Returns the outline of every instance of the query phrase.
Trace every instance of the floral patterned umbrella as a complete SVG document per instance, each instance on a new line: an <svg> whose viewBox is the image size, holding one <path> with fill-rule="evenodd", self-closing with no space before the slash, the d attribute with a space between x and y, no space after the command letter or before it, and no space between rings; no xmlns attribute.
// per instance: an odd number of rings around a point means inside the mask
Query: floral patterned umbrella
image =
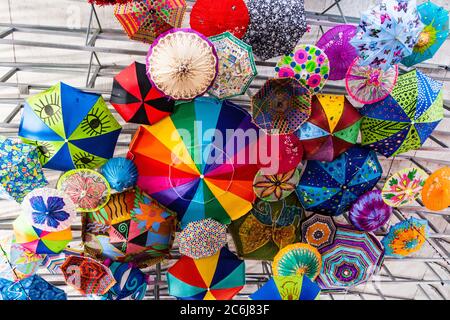
<svg viewBox="0 0 450 320"><path fill-rule="evenodd" d="M295 191L295 188L298 183L300 179L300 174L298 169L293 169L285 173L282 173L274 175L263 175L260 170L256 176L254 180L253 187L255 194L261 199L265 201L279 201L285 198Z"/></svg>
<svg viewBox="0 0 450 320"><path fill-rule="evenodd" d="M422 190L422 200L425 206L426 207L431 210L438 211L442 210L450 206L450 168L448 166L437 170L426 180Z"/></svg>
<svg viewBox="0 0 450 320"><path fill-rule="evenodd" d="M318 250L314 247L308 244L302 243L295 243L287 246L280 250L274 258L272 266L274 276L279 276L304 275L314 281L319 274L322 267L322 259Z"/></svg>
<svg viewBox="0 0 450 320"><path fill-rule="evenodd" d="M418 198L428 176L428 174L421 169L417 168L405 168L389 177L385 183L382 190L382 197L385 203L392 207L398 207L411 204Z"/></svg>
<svg viewBox="0 0 450 320"><path fill-rule="evenodd" d="M302 241L311 245L319 249L325 246L331 245L333 243L336 231L336 226L332 217L318 214L314 214L302 222L301 228L302 232Z"/></svg>
<svg viewBox="0 0 450 320"><path fill-rule="evenodd" d="M349 219L354 227L362 231L374 231L387 223L392 213L392 208L386 204L383 200L381 192L378 190L373 190L367 192L359 197L357 201L352 206L349 211Z"/></svg>

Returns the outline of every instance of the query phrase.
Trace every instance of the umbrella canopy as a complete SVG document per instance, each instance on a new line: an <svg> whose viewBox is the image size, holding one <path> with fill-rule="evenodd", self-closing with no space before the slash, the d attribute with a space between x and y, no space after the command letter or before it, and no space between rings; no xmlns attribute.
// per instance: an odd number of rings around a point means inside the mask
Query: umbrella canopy
<svg viewBox="0 0 450 320"><path fill-rule="evenodd" d="M317 282L321 289L343 289L361 284L369 280L373 274L378 271L384 260L384 255L383 248L380 243L373 234L355 230L350 226L338 225L335 239L332 245L320 249L323 263L322 271L318 277Z"/></svg>
<svg viewBox="0 0 450 320"><path fill-rule="evenodd" d="M350 44L350 40L355 36L357 28L352 25L337 25L323 34L316 44L316 46L324 51L329 60L330 68L328 80L343 80L349 67L353 61L358 55L355 48Z"/></svg>
<svg viewBox="0 0 450 320"><path fill-rule="evenodd" d="M36 188L43 187L48 183L45 177L39 160L38 151L35 147L4 137L0 136L0 198L15 200L20 203L26 195L29 192Z"/></svg>
<svg viewBox="0 0 450 320"><path fill-rule="evenodd" d="M358 27L356 36L351 40L351 44L355 47L361 59L360 64L365 66L367 65L384 70L388 69L393 65L400 63L403 57L410 55L424 26L420 19L416 6L416 0L405 1L403 0L382 0L377 5L361 14L361 20Z"/></svg>
<svg viewBox="0 0 450 320"><path fill-rule="evenodd" d="M240 39L244 36L247 30L250 19L248 9L244 1L242 0L225 0L214 2L207 0L197 0L193 6L190 15L190 24L191 28L203 34L208 37L217 35L226 32L230 32L236 37Z"/></svg>
<svg viewBox="0 0 450 320"><path fill-rule="evenodd" d="M166 96L176 100L190 100L205 93L211 87L218 73L218 59L216 51L213 44L203 35L191 29L184 28L180 29L172 29L160 35L152 44L148 52L146 61L147 65L147 75L153 85Z"/></svg>
<svg viewBox="0 0 450 320"><path fill-rule="evenodd" d="M429 1L427 1L417 6L421 21L425 26L420 34L411 54L402 59L401 63L409 67L432 58L446 40L449 34L449 14L447 10Z"/></svg>
<svg viewBox="0 0 450 320"><path fill-rule="evenodd" d="M122 157L112 158L101 168L101 172L112 188L119 192L132 187L136 185L138 176L138 172L136 167L134 163L130 160Z"/></svg>
<svg viewBox="0 0 450 320"><path fill-rule="evenodd" d="M160 34L173 28L177 28L181 26L187 6L185 0L137 0L122 4L117 4L114 8L114 15L122 26L127 34L131 39L148 43L152 43Z"/></svg>
<svg viewBox="0 0 450 320"><path fill-rule="evenodd" d="M412 253L419 251L427 239L429 231L428 221L412 217L402 221L390 227L388 234L381 240L385 249L385 254L388 256L393 256L397 258L402 258Z"/></svg>
<svg viewBox="0 0 450 320"><path fill-rule="evenodd" d="M353 202L362 194L372 189L381 177L382 173L382 168L378 160L376 153L366 148L356 146L351 148L342 154L332 162L326 162L313 160L309 160L297 187L297 193L302 204L309 211L336 216L341 214L348 209Z"/></svg>
<svg viewBox="0 0 450 320"><path fill-rule="evenodd" d="M234 36L229 32L208 38L214 44L219 60L219 68L218 75L208 93L220 99L225 99L244 94L257 74L257 70L253 55L251 46L248 45Z"/></svg>
<svg viewBox="0 0 450 320"><path fill-rule="evenodd" d="M250 23L246 34L243 40L252 46L254 53L263 60L267 60L274 57L286 54L292 51L307 29L305 13L303 0L248 0L247 2L250 18Z"/></svg>
<svg viewBox="0 0 450 320"><path fill-rule="evenodd" d="M76 168L95 168L103 164L113 156L114 148L121 130L121 127L109 110L103 98L96 94L85 92L69 86L61 82L45 91L26 99L19 129L19 135L24 142L38 146L40 163L46 168L64 171Z"/></svg>
<svg viewBox="0 0 450 320"><path fill-rule="evenodd" d="M318 249L330 245L334 242L334 239L336 231L336 226L332 217L318 214L314 214L302 222L301 228L302 236L302 241Z"/></svg>
<svg viewBox="0 0 450 320"><path fill-rule="evenodd" d="M252 188L253 179L258 169L255 147L257 146L259 133L247 111L227 100L223 101L205 97L201 97L192 101L178 105L174 114L153 126L140 127L131 144L128 158L133 160L139 170L138 186L163 205L177 213L183 229L189 222L208 218L212 218L224 224L228 224L249 211L255 198Z"/></svg>
<svg viewBox="0 0 450 320"><path fill-rule="evenodd" d="M450 167L444 167L436 171L426 180L421 193L422 197L423 204L430 210L439 211L444 209L450 206Z"/></svg>
<svg viewBox="0 0 450 320"><path fill-rule="evenodd" d="M304 275L313 280L319 275L321 268L322 260L319 251L314 247L308 244L302 243L295 243L287 246L280 250L274 258L272 266L274 276L290 276L295 275L299 276Z"/></svg>
<svg viewBox="0 0 450 320"><path fill-rule="evenodd" d="M156 123L173 112L175 101L167 97L153 86L147 76L145 64L134 62L114 77L113 85L110 102L121 116L126 122L149 125Z"/></svg>
<svg viewBox="0 0 450 320"><path fill-rule="evenodd" d="M230 300L245 286L245 263L224 247L214 255L206 258L198 259L194 259L183 256L171 267L167 270L167 278L169 294L183 300Z"/></svg>
<svg viewBox="0 0 450 320"><path fill-rule="evenodd" d="M310 90L313 94L317 94L325 84L329 76L330 69L328 57L323 50L313 45L307 44L302 44L295 47L293 52L286 55L281 58L275 67L275 71L278 77L291 77L298 80Z"/></svg>
<svg viewBox="0 0 450 320"><path fill-rule="evenodd" d="M382 101L372 104L364 106L360 112L364 116L361 124L362 144L367 145L371 148L387 157L392 156L420 148L436 127L443 118L443 108L442 83L435 81L417 70L412 70L405 74L399 76L397 83L392 92L387 98Z"/></svg>
<svg viewBox="0 0 450 320"><path fill-rule="evenodd" d="M267 80L261 89L252 97L251 106L253 120L257 126L264 130L269 134L285 134L294 132L308 119L311 113L311 92L297 80L293 78L281 78L279 79L271 79Z"/></svg>
<svg viewBox="0 0 450 320"><path fill-rule="evenodd" d="M320 287L306 276L291 275L293 276L273 276L260 288L250 296L250 300L315 300L319 298L320 292Z"/></svg>
<svg viewBox="0 0 450 320"><path fill-rule="evenodd" d="M230 224L229 229L234 241L238 255L246 259L263 260L272 260L281 248L293 243L301 241L300 222L304 215L304 211L295 193L278 202L268 202L261 200L257 200L254 205L252 210L246 215L235 221Z"/></svg>
<svg viewBox="0 0 450 320"><path fill-rule="evenodd" d="M383 201L382 194L379 190L372 190L360 196L356 202L352 206L349 211L349 218L353 226L362 231L374 231L378 229L382 226L387 223L392 213L392 208Z"/></svg>
<svg viewBox="0 0 450 320"><path fill-rule="evenodd" d="M105 263L109 268L114 277L116 284L110 288L108 292L103 296L107 300L143 300L146 294L148 277L139 269L128 263L106 261Z"/></svg>
<svg viewBox="0 0 450 320"><path fill-rule="evenodd" d="M67 296L65 292L49 283L41 277L37 275L32 276L15 282L4 279L0 279L0 300L67 300Z"/></svg>
<svg viewBox="0 0 450 320"><path fill-rule="evenodd" d="M107 293L116 283L116 281L110 269L104 265L88 257L68 256L61 268L66 283L84 295L94 294L97 295L102 295Z"/></svg>
<svg viewBox="0 0 450 320"><path fill-rule="evenodd" d="M196 259L207 257L215 254L223 247L227 244L227 231L226 226L210 218L207 219L191 222L182 230L178 236L179 248L180 254Z"/></svg>
<svg viewBox="0 0 450 320"><path fill-rule="evenodd" d="M46 268L50 274L60 274L62 273L61 268L66 259L66 257L71 255L82 256L83 252L79 250L69 248L65 248L61 253L57 254L48 254L42 255L43 257L41 265Z"/></svg>
<svg viewBox="0 0 450 320"><path fill-rule="evenodd" d="M405 168L390 176L385 183L382 190L382 197L385 203L391 207L398 207L411 204L419 197L422 189L428 176L428 174L421 169L417 168Z"/></svg>
<svg viewBox="0 0 450 320"><path fill-rule="evenodd" d="M357 141L359 133L361 121L361 116L359 113L343 95L325 95L319 94L312 98L312 109L310 118L304 123L296 133L302 142L305 159L312 160L326 161L330 162L354 145Z"/></svg>
<svg viewBox="0 0 450 320"><path fill-rule="evenodd" d="M274 175L263 175L260 170L255 177L253 185L253 189L258 198L262 199L262 200L271 202L275 201L279 201L285 198L295 191L295 188L298 183L300 179L300 175L299 170L293 169L285 173L282 173Z"/></svg>
<svg viewBox="0 0 450 320"><path fill-rule="evenodd" d="M359 64L360 58L356 58L349 68L345 77L345 81L347 93L356 101L365 104L371 104L385 99L392 91L396 83L398 75L398 66L396 65L391 67L386 70L375 68L369 65L363 66Z"/></svg>
<svg viewBox="0 0 450 320"><path fill-rule="evenodd" d="M98 210L104 206L109 200L111 190L108 182L105 177L96 171L88 169L74 169L63 174L59 179L57 183L57 188L70 197L70 198L77 207L77 211L84 212L88 212Z"/></svg>

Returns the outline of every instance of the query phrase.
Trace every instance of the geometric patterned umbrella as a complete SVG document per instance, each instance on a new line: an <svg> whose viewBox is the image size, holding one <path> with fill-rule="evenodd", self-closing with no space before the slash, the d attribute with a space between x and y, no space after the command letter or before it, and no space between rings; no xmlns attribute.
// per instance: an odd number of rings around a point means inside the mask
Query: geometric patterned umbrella
<svg viewBox="0 0 450 320"><path fill-rule="evenodd" d="M336 226L332 217L318 214L314 214L302 222L301 228L302 232L302 241L311 245L319 249L332 244L333 243L336 231Z"/></svg>
<svg viewBox="0 0 450 320"><path fill-rule="evenodd" d="M316 283L311 281L308 277L304 276L292 275L294 276L274 276L271 278L260 288L250 296L250 300L315 300L319 298L320 292L320 288Z"/></svg>

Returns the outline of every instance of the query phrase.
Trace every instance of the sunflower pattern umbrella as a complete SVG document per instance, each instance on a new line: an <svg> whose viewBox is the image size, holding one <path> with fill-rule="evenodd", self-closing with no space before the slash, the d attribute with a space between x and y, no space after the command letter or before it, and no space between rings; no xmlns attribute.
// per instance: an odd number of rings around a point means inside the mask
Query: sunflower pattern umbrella
<svg viewBox="0 0 450 320"><path fill-rule="evenodd" d="M228 224L249 211L255 198L252 188L253 178L258 170L257 159L250 158L256 155L255 147L258 143L258 130L252 122L248 112L227 100L223 101L205 97L200 97L190 102L179 104L172 116L161 121L154 126L140 127L131 144L128 157L135 162L139 173L138 186L164 206L177 213L183 229L189 222L208 218L212 218L224 224ZM247 139L242 139L238 134L243 130L248 133ZM234 135L226 134L229 129L237 129ZM204 132L210 132L215 128L213 136ZM218 138L213 142L214 137Z"/></svg>
<svg viewBox="0 0 450 320"><path fill-rule="evenodd" d="M316 248L308 244L302 243L295 243L287 246L280 250L274 258L272 266L274 276L288 276L295 275L299 276L304 275L314 281L321 271L322 259L320 253Z"/></svg>
<svg viewBox="0 0 450 320"><path fill-rule="evenodd" d="M360 195L372 189L381 177L382 173L382 169L375 152L365 148L356 146L351 148L337 158L332 162L327 162L312 160L308 161L296 190L300 200L305 209L313 212L331 215L339 215L346 211L350 206Z"/></svg>
<svg viewBox="0 0 450 320"><path fill-rule="evenodd" d="M364 106L360 111L363 116L361 126L362 140L362 144L366 145L387 157L394 156L412 150L418 149L427 139L443 118L443 108L442 83L436 81L417 70L412 70L405 74L399 76L397 83L392 92L387 98L382 101L372 104Z"/></svg>
<svg viewBox="0 0 450 320"><path fill-rule="evenodd" d="M302 241L318 249L330 245L334 242L334 238L336 233L336 226L332 217L318 214L314 214L302 222L301 228L302 236Z"/></svg>
<svg viewBox="0 0 450 320"><path fill-rule="evenodd" d="M69 86L63 83L59 83L45 91L26 99L19 129L19 135L24 142L37 146L39 151L39 159L44 168L65 171L77 168L94 168L100 166L113 156L114 149L121 130L121 127L109 110L103 98L96 94L85 92Z"/></svg>
<svg viewBox="0 0 450 320"><path fill-rule="evenodd" d="M222 248L219 252L210 257L199 259L194 259L183 256L171 267L167 270L167 278L169 294L183 300L230 300L245 286L245 265L244 261L239 259L226 248Z"/></svg>
<svg viewBox="0 0 450 320"><path fill-rule="evenodd" d="M424 185L421 193L422 195L422 200L425 207L431 210L438 211L442 210L450 206L450 167L447 166L440 169L436 170L433 174L429 176Z"/></svg>
<svg viewBox="0 0 450 320"><path fill-rule="evenodd" d="M374 231L378 229L382 226L387 223L392 213L392 208L383 201L382 194L379 190L373 190L367 192L359 197L357 201L352 206L349 211L349 219L353 226L362 231Z"/></svg>
<svg viewBox="0 0 450 320"><path fill-rule="evenodd" d="M397 172L388 178L383 187L382 192L382 198L386 204L392 207L398 207L411 204L419 197L422 189L428 176L428 174L421 169L417 168L406 168Z"/></svg>
<svg viewBox="0 0 450 320"><path fill-rule="evenodd" d="M49 283L41 277L37 275L32 276L15 282L4 279L0 279L0 300L67 300L67 296L65 292Z"/></svg>
<svg viewBox="0 0 450 320"><path fill-rule="evenodd" d="M312 98L312 109L310 118L300 128L296 133L302 142L304 150L304 158L308 160L331 161L351 147L356 143L359 133L361 121L361 116L358 112L343 95L325 95L319 94Z"/></svg>
<svg viewBox="0 0 450 320"><path fill-rule="evenodd" d="M320 287L306 276L292 275L294 276L273 276L260 288L250 296L250 300L315 300L319 298L320 292Z"/></svg>

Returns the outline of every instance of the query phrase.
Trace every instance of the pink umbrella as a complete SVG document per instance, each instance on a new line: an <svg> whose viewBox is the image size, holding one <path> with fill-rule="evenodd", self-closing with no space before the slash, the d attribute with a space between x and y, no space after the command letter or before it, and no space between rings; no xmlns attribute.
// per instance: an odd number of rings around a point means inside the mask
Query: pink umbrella
<svg viewBox="0 0 450 320"><path fill-rule="evenodd" d="M328 57L330 64L330 69L329 80L343 80L347 71L353 60L357 57L357 53L354 47L349 43L356 33L356 27L351 25L337 25L323 34L316 44L316 46L322 49Z"/></svg>

